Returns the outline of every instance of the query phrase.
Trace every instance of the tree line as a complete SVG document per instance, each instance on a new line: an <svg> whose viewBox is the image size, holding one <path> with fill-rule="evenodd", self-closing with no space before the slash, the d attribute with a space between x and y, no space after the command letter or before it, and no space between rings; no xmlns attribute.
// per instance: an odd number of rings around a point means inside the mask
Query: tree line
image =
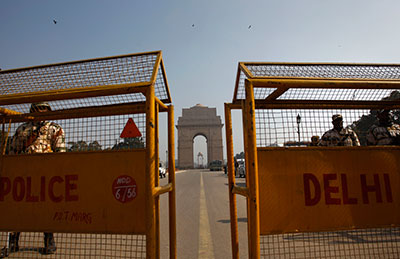
<svg viewBox="0 0 400 259"><path fill-rule="evenodd" d="M136 137L132 138L124 138L121 142L114 144L112 148L103 149L101 144L100 146L99 141L94 141L87 143L86 141L82 140L75 142L68 142L68 146L69 144L70 146L68 149L69 152L92 151L111 150L122 150L127 149L144 148L144 142L142 137Z"/></svg>

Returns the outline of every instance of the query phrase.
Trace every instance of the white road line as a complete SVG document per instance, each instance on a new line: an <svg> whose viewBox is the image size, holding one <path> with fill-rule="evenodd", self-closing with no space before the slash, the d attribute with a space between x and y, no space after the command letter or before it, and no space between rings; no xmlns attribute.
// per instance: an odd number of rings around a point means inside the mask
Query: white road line
<svg viewBox="0 0 400 259"><path fill-rule="evenodd" d="M214 254L211 233L210 226L208 218L208 214L207 210L205 193L204 190L203 177L203 173L199 173L201 174L200 183L200 200L199 235L199 251L198 258L201 259L215 259Z"/></svg>

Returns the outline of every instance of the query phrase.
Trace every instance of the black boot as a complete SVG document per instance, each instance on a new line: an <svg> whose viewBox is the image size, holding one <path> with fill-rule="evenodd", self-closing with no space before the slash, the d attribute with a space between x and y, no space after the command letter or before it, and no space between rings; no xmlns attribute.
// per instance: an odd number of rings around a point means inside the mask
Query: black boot
<svg viewBox="0 0 400 259"><path fill-rule="evenodd" d="M11 252L15 252L19 251L19 242L20 232L14 232L9 234L9 251Z"/></svg>
<svg viewBox="0 0 400 259"><path fill-rule="evenodd" d="M7 247L3 247L0 251L0 258L3 258L8 257L9 253Z"/></svg>
<svg viewBox="0 0 400 259"><path fill-rule="evenodd" d="M45 231L44 236L44 248L42 252L42 254L54 254L56 251L56 246L54 237L53 233L46 233Z"/></svg>

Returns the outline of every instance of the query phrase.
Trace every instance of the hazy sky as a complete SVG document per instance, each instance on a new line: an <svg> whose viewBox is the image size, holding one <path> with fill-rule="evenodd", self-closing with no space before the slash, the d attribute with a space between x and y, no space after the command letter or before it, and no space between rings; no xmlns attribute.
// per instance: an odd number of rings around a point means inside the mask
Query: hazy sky
<svg viewBox="0 0 400 259"><path fill-rule="evenodd" d="M169 84L175 108L175 122L181 114L182 108L189 108L199 103L211 107L216 107L218 113L224 121L223 102L231 102L238 61L332 62L373 63L400 63L400 37L398 33L400 22L400 1L370 0L355 1L351 0L314 0L310 1L294 0L258 0L209 0L138 1L134 0L70 0L66 1L56 0L47 1L37 0L0 0L0 69L5 69L156 50L162 50ZM241 134L235 134L235 153L242 151ZM240 128L240 119L234 119L236 129ZM204 153L200 143L195 146ZM165 148L161 144L161 159ZM57 24L53 24L53 19L58 20Z"/></svg>

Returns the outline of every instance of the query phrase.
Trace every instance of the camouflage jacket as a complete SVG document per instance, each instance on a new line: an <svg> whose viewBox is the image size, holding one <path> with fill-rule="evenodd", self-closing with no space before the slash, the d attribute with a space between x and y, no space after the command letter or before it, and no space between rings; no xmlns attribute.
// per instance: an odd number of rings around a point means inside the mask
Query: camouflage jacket
<svg viewBox="0 0 400 259"><path fill-rule="evenodd" d="M367 140L369 145L400 145L400 127L398 124L394 124L391 126L387 127L375 125L372 126L369 131L367 135Z"/></svg>
<svg viewBox="0 0 400 259"><path fill-rule="evenodd" d="M335 129L332 129L324 133L321 139L318 144L320 146L360 146L360 143L356 133L352 130L348 128L343 128L340 132Z"/></svg>
<svg viewBox="0 0 400 259"><path fill-rule="evenodd" d="M16 131L13 137L11 144L10 150L10 154L33 153L66 152L65 135L63 130L60 125L52 122L44 121L42 122L27 122L19 126Z"/></svg>

